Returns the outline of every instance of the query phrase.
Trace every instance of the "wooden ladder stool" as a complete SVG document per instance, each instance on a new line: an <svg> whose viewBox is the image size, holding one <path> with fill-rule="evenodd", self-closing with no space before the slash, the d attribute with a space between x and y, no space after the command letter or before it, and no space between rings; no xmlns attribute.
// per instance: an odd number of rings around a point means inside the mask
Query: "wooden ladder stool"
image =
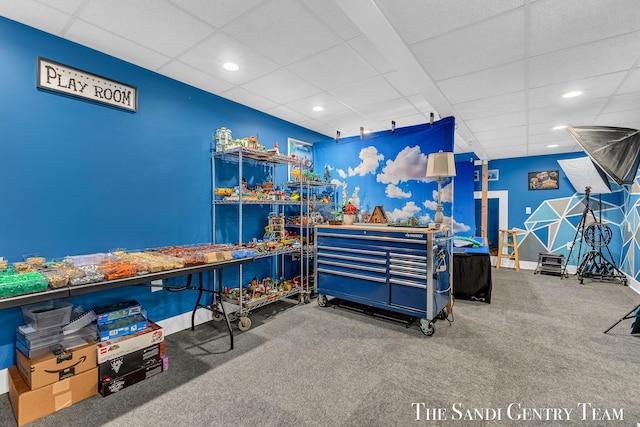
<svg viewBox="0 0 640 427"><path fill-rule="evenodd" d="M500 231L498 254L496 265L496 269L499 269L503 258L508 259L513 259L515 262L515 267L516 271L520 270L518 249L517 240L517 234L518 230L514 229L509 230L505 229L500 229L499 233ZM506 248L507 253L503 253L503 248ZM510 252L509 248L513 248Z"/></svg>

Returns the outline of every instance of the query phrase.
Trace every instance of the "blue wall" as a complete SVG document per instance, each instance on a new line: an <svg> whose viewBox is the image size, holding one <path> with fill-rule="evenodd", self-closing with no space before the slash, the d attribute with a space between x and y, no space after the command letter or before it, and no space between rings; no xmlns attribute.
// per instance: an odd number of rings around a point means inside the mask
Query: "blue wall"
<svg viewBox="0 0 640 427"><path fill-rule="evenodd" d="M557 155L537 156L489 161L488 168L499 170L499 180L489 181L488 191L508 191L508 228L518 228L526 231L517 234L520 260L537 262L539 252L562 254L569 257L569 265L579 265L583 258L578 259L579 249L570 250L568 243L579 242L581 236L576 234L584 208L584 189L575 189L567 178L557 160L585 157L584 151ZM626 222L633 222L626 213L625 196L629 192L611 181L612 193L603 195L592 195L590 206L594 213L596 219L607 223L614 233L609 248L611 255L610 260L634 277L633 256L623 259L623 240L632 250L631 237L623 238L623 232L627 227ZM528 186L528 172L559 170L559 188L552 190L530 190ZM584 243L581 256L590 248ZM476 191L481 191L481 182L476 182ZM593 216L588 215L587 224L594 220ZM526 207L531 207L531 214L526 214ZM631 250L630 255L635 251Z"/></svg>
<svg viewBox="0 0 640 427"><path fill-rule="evenodd" d="M0 164L2 203L0 211L0 255L13 262L22 260L24 255L37 253L48 258L107 251L114 248L136 249L161 246L191 244L212 241L210 137L217 127L225 126L233 130L234 138L255 135L269 148L277 141L284 148L288 137L311 142L327 137L68 41L0 17ZM138 113L133 113L35 88L37 56L49 59L137 87L139 91ZM146 307L152 320L161 320L191 310L195 295L188 293L151 292L146 288L124 288L116 291L93 294L70 302L88 307L135 297ZM18 308L0 311L0 369L14 364L14 329L23 322Z"/></svg>
<svg viewBox="0 0 640 427"><path fill-rule="evenodd" d="M509 228L517 227L522 228L525 220L530 216L525 211L525 207L529 206L533 210L545 200L573 195L576 191L562 171L557 160L584 157L586 153L578 152L559 155L534 156L523 158L514 158L489 161L488 166L490 170L498 169L500 178L496 181L488 181L488 191L509 190ZM555 190L528 190L528 172L541 171L548 171L551 170L560 170L559 188ZM477 181L475 189L481 191L481 181Z"/></svg>

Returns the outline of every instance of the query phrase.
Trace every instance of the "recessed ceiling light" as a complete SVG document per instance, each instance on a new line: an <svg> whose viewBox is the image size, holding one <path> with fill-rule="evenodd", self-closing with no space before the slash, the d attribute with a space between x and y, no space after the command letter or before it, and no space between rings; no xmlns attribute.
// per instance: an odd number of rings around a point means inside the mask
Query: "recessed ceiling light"
<svg viewBox="0 0 640 427"><path fill-rule="evenodd" d="M314 111L319 112L324 110L324 107L320 106L315 106L311 109Z"/></svg>
<svg viewBox="0 0 640 427"><path fill-rule="evenodd" d="M237 64L230 62L228 62L223 64L223 68L224 68L229 71L236 71L240 68L239 67Z"/></svg>
<svg viewBox="0 0 640 427"><path fill-rule="evenodd" d="M566 125L557 125L559 126L555 126L551 129L553 130L557 130L564 129L568 126Z"/></svg>
<svg viewBox="0 0 640 427"><path fill-rule="evenodd" d="M548 147L546 148L555 148L559 146L559 144L551 144L546 146Z"/></svg>
<svg viewBox="0 0 640 427"><path fill-rule="evenodd" d="M581 91L571 91L562 95L563 98L571 98L579 96L583 94L583 92Z"/></svg>

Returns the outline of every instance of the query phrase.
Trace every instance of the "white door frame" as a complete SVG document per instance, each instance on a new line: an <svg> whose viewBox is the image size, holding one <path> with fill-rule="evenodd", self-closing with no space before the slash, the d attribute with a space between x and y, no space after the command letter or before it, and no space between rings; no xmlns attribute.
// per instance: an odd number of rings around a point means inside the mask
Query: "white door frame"
<svg viewBox="0 0 640 427"><path fill-rule="evenodd" d="M495 198L499 199L499 221L498 223L499 229L508 229L508 191L504 190L499 191L487 191L487 199L493 199ZM474 199L482 199L482 191L474 191Z"/></svg>

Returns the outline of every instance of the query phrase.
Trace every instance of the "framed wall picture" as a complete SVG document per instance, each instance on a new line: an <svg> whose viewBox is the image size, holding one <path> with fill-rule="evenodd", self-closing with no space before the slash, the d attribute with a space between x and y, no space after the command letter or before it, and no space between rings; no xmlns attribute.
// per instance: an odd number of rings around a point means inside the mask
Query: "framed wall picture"
<svg viewBox="0 0 640 427"><path fill-rule="evenodd" d="M497 169L490 169L492 170L488 170L488 181L498 181L499 179L499 170Z"/></svg>
<svg viewBox="0 0 640 427"><path fill-rule="evenodd" d="M553 170L549 171L528 172L528 184L529 190L551 190L559 188L559 170Z"/></svg>
<svg viewBox="0 0 640 427"><path fill-rule="evenodd" d="M287 154L302 162L302 169L313 171L313 155L312 144L304 141L288 138L287 149ZM288 167L288 177L289 181L299 180L301 171L296 172L298 179L294 175L293 168L290 164Z"/></svg>
<svg viewBox="0 0 640 427"><path fill-rule="evenodd" d="M476 169L475 171L474 169L474 181L477 182L479 181L480 171Z"/></svg>

